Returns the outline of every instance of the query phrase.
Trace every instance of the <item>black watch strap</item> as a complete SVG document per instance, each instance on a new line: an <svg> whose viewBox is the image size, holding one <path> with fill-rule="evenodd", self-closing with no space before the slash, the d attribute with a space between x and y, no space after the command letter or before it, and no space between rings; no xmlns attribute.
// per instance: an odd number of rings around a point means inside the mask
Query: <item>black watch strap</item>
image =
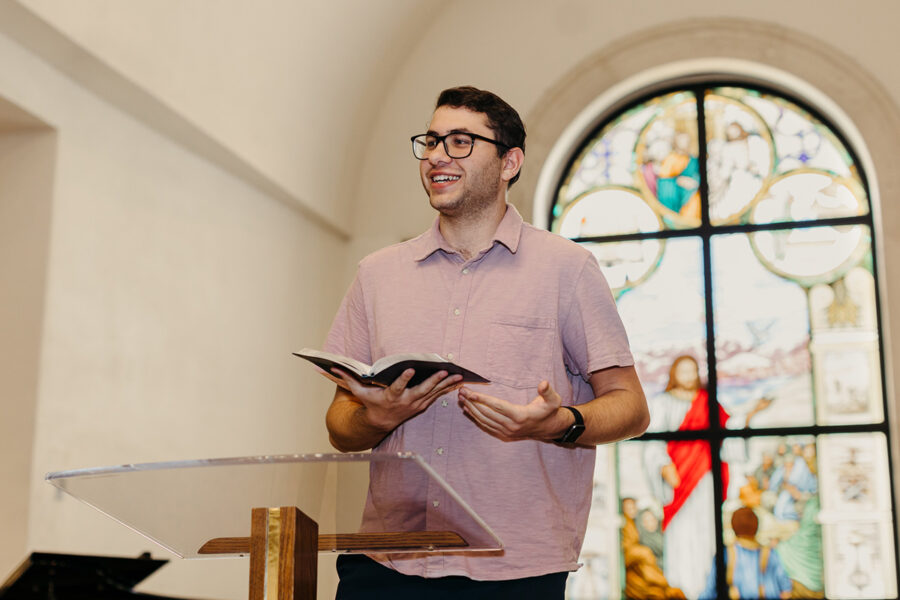
<svg viewBox="0 0 900 600"><path fill-rule="evenodd" d="M564 432L562 436L552 441L558 443L574 443L585 430L584 420L582 414L575 408L571 406L562 406L562 408L567 409L572 412L575 419L575 422Z"/></svg>

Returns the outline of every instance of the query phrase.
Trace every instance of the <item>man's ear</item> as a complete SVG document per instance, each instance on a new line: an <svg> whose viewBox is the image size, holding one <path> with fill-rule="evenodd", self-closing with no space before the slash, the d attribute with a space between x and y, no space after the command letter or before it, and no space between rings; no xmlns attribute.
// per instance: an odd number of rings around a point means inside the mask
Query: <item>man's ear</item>
<svg viewBox="0 0 900 600"><path fill-rule="evenodd" d="M517 147L507 151L501 159L502 165L501 179L506 182L509 182L521 169L524 162L524 153L522 149Z"/></svg>

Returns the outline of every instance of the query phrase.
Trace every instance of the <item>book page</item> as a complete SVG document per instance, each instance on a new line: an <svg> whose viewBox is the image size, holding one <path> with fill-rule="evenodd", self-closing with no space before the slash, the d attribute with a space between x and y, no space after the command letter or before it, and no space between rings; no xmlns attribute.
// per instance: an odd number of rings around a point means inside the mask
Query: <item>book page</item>
<svg viewBox="0 0 900 600"><path fill-rule="evenodd" d="M377 373L392 365L405 361L416 361L440 363L451 362L439 355L434 353L406 353L402 354L395 354L383 357L374 362L371 368L371 373Z"/></svg>
<svg viewBox="0 0 900 600"><path fill-rule="evenodd" d="M361 376L369 375L371 371L369 365L355 360L351 358L323 351L306 348L295 354L305 358L312 359L314 363L327 371L327 363L334 363L335 366L343 366L348 370L356 373Z"/></svg>

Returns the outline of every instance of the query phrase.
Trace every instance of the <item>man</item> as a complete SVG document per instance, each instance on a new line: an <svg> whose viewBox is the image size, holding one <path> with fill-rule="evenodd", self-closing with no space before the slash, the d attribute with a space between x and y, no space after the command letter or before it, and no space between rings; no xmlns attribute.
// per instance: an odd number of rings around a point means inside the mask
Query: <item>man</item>
<svg viewBox="0 0 900 600"><path fill-rule="evenodd" d="M515 110L494 94L467 86L441 92L427 133L412 138L422 183L438 216L433 228L416 238L384 249L364 259L327 338L326 349L366 362L397 352L436 352L491 379L490 386L460 387L460 378L441 371L415 387L405 387L414 373L409 369L387 388L363 385L335 370L341 379L326 419L332 444L340 451L417 452L463 497L504 542L504 552L485 555L459 553L374 560L364 557L340 557L338 598L563 598L567 571L575 570L590 506L595 445L640 435L650 419L615 303L591 253L570 241L527 225L506 199L507 188L517 179L524 160L524 126ZM373 478L369 493L381 483Z"/></svg>

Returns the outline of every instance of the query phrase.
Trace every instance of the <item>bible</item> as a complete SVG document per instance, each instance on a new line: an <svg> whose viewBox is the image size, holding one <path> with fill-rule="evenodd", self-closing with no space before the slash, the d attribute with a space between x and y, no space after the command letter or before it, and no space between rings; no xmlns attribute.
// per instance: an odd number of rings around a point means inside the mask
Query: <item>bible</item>
<svg viewBox="0 0 900 600"><path fill-rule="evenodd" d="M417 353L397 354L386 356L369 365L344 356L307 348L292 354L310 361L330 375L332 368L339 368L364 384L388 386L396 380L407 368L415 369L415 374L406 387L414 387L439 371L444 370L450 375L459 374L463 376L462 383L489 383L489 380L474 372L452 362L437 354L425 354Z"/></svg>

